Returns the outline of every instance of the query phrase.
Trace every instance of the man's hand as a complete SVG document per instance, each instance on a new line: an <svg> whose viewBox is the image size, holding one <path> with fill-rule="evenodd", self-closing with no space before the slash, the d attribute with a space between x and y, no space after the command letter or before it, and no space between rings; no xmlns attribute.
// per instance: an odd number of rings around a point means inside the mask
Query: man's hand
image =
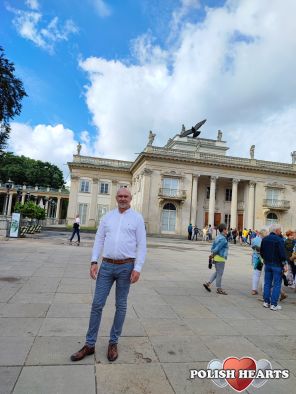
<svg viewBox="0 0 296 394"><path fill-rule="evenodd" d="M288 272L288 264L285 264L284 267L284 272Z"/></svg>
<svg viewBox="0 0 296 394"><path fill-rule="evenodd" d="M90 268L90 275L92 279L96 280L97 276L98 266L98 264L92 264Z"/></svg>
<svg viewBox="0 0 296 394"><path fill-rule="evenodd" d="M137 282L138 281L140 276L140 272L138 272L134 270L133 270L131 274L130 281L132 284Z"/></svg>

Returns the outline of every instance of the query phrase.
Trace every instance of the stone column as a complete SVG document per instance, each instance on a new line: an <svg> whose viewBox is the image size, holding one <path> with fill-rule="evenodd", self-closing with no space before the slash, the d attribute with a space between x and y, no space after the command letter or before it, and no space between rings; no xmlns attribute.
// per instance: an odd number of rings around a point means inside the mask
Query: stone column
<svg viewBox="0 0 296 394"><path fill-rule="evenodd" d="M77 206L77 198L79 186L79 178L80 177L71 175L71 186L70 191L68 208L67 215L67 220L72 223L74 221L77 214L78 207Z"/></svg>
<svg viewBox="0 0 296 394"><path fill-rule="evenodd" d="M255 196L255 188L256 182L252 181L250 181L249 184L249 190L248 205L247 228L249 229L253 229L254 223L254 214Z"/></svg>
<svg viewBox="0 0 296 394"><path fill-rule="evenodd" d="M98 191L98 185L99 181L98 178L93 178L92 183L91 201L90 206L89 220L88 225L91 227L96 227L97 221L97 211Z"/></svg>
<svg viewBox="0 0 296 394"><path fill-rule="evenodd" d="M48 217L49 215L48 209L49 203L49 197L47 197L45 205L46 216Z"/></svg>
<svg viewBox="0 0 296 394"><path fill-rule="evenodd" d="M111 206L110 208L111 210L116 208L117 207L116 196L118 188L118 181L116 180L112 180L111 193Z"/></svg>
<svg viewBox="0 0 296 394"><path fill-rule="evenodd" d="M191 222L193 226L197 224L197 195L198 181L199 175L193 175L192 191L191 202L191 211L190 222Z"/></svg>
<svg viewBox="0 0 296 394"><path fill-rule="evenodd" d="M57 197L57 201L56 214L56 219L60 220L59 219L60 213L61 200L61 197Z"/></svg>
<svg viewBox="0 0 296 394"><path fill-rule="evenodd" d="M10 216L11 214L12 205L12 201L13 193L12 192L10 193L9 194L8 207L7 211L7 215Z"/></svg>
<svg viewBox="0 0 296 394"><path fill-rule="evenodd" d="M211 224L212 229L214 226L214 222L215 204L215 200L216 184L216 180L219 178L215 176L211 176L210 187L209 209L208 221L208 225Z"/></svg>
<svg viewBox="0 0 296 394"><path fill-rule="evenodd" d="M141 213L142 213L146 228L146 231L149 232L149 216L150 198L151 178L152 170L145 168L141 174L143 177L143 181L142 202L142 208Z"/></svg>
<svg viewBox="0 0 296 394"><path fill-rule="evenodd" d="M24 188L22 191L21 204L23 205L25 201L25 198L26 194Z"/></svg>
<svg viewBox="0 0 296 394"><path fill-rule="evenodd" d="M237 197L238 185L239 179L233 179L232 182L232 191L231 210L231 216L230 227L233 229L237 227Z"/></svg>

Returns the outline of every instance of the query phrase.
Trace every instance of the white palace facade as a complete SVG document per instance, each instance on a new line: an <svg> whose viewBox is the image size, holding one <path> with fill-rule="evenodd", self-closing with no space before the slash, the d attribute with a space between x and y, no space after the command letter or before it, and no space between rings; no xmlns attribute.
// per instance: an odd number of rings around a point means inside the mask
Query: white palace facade
<svg viewBox="0 0 296 394"><path fill-rule="evenodd" d="M259 229L274 222L280 223L284 230L296 228L296 152L292 152L292 164L260 160L254 159L254 146L250 151L250 158L232 157L226 155L228 148L220 130L216 140L202 138L182 137L178 134L163 147L153 146L154 134L143 151L132 161L124 161L84 156L79 152L73 156L73 161L68 163L71 175L71 184L67 219L70 224L78 213L81 217L81 227L96 227L104 213L116 207L116 193L119 187L128 187L132 194L132 207L143 214L148 234L169 234L186 235L189 222L202 228L207 224L215 226L224 221L229 227L240 229L246 228Z"/></svg>

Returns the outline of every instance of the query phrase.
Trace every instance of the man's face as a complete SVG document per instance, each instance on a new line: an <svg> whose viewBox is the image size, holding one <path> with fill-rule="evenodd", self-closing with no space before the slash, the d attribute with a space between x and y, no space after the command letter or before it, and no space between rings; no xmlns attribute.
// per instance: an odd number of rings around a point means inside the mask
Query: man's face
<svg viewBox="0 0 296 394"><path fill-rule="evenodd" d="M116 199L118 206L118 208L122 210L125 210L130 208L130 204L132 199L130 192L126 189L124 188L122 188L117 192Z"/></svg>
<svg viewBox="0 0 296 394"><path fill-rule="evenodd" d="M275 232L275 234L280 235L281 235L281 231L282 233L281 229L276 229Z"/></svg>

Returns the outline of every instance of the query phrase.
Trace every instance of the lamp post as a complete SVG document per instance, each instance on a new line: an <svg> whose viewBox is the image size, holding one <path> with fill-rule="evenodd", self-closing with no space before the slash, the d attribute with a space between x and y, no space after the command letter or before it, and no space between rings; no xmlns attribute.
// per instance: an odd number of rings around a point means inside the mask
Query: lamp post
<svg viewBox="0 0 296 394"><path fill-rule="evenodd" d="M9 205L10 191L12 187L13 183L9 178L8 183L7 181L5 185L6 189L6 197L5 212L5 216L8 216L8 209Z"/></svg>

